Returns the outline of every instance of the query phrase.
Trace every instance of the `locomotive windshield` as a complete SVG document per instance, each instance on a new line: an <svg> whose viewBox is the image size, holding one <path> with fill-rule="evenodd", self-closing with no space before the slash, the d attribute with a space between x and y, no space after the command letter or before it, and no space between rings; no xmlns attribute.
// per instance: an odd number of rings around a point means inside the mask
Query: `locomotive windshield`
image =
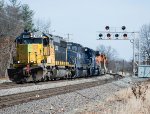
<svg viewBox="0 0 150 114"><path fill-rule="evenodd" d="M19 39L16 41L20 44L42 44L42 38L25 38L21 39Z"/></svg>
<svg viewBox="0 0 150 114"><path fill-rule="evenodd" d="M25 38L30 38L30 34L23 34L22 37Z"/></svg>

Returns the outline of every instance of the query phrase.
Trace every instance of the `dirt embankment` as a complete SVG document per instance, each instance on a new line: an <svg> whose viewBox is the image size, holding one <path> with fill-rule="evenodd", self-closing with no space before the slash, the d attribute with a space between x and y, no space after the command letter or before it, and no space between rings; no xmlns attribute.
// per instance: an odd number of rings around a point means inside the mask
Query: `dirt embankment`
<svg viewBox="0 0 150 114"><path fill-rule="evenodd" d="M103 102L101 102L91 103L91 104L86 106L82 111L75 113L78 114L150 114L150 80L148 81L136 84L133 87L127 88L117 92L108 98Z"/></svg>

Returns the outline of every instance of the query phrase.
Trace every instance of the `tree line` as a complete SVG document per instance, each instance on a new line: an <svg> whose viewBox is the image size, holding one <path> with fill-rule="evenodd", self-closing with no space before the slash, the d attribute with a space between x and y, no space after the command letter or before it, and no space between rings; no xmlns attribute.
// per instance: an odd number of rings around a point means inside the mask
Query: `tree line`
<svg viewBox="0 0 150 114"><path fill-rule="evenodd" d="M32 30L34 29L33 18L34 13L27 4L21 4L21 2L16 0L9 0L9 2L4 2L4 0L0 0L0 76L3 76L7 74L6 70L9 66L12 61L12 53L15 52L15 46L14 41L17 36L25 29L33 31Z"/></svg>
<svg viewBox="0 0 150 114"><path fill-rule="evenodd" d="M137 46L138 49L140 44L140 51L139 49L140 55L140 61L141 63L140 64L146 65L150 65L150 24L146 24L142 26L140 31L139 42L140 42Z"/></svg>
<svg viewBox="0 0 150 114"><path fill-rule="evenodd" d="M101 54L105 54L107 58L107 64L106 62L107 66L108 72L112 71L114 73L120 73L118 72L124 73L124 72L132 74L130 73L132 73L132 69L133 65L132 64L132 60L126 61L128 60L120 59L118 56L118 54L116 50L112 47L111 46L99 45L96 50L100 52Z"/></svg>

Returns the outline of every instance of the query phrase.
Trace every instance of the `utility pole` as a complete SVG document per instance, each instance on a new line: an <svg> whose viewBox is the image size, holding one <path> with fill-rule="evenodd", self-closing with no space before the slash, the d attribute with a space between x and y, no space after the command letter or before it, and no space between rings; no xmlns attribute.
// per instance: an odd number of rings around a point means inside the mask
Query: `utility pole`
<svg viewBox="0 0 150 114"><path fill-rule="evenodd" d="M67 35L66 41L69 42L70 40L70 36L74 34L67 33L69 34L65 34Z"/></svg>
<svg viewBox="0 0 150 114"><path fill-rule="evenodd" d="M123 64L122 69L122 76L124 73L124 61L123 59L123 63L122 66Z"/></svg>

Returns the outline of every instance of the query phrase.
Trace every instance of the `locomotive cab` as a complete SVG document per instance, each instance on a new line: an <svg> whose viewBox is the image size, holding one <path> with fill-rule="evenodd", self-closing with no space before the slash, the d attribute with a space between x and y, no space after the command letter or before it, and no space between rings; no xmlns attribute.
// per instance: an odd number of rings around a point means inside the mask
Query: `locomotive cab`
<svg viewBox="0 0 150 114"><path fill-rule="evenodd" d="M26 65L27 64L33 63L37 64L41 63L42 58L43 60L42 55L42 53L43 49L42 51L43 46L42 48L43 41L42 37L33 35L33 34L29 32L25 32L21 34L16 40L17 45L16 50L17 48L16 53L17 53L16 60L18 64Z"/></svg>
<svg viewBox="0 0 150 114"><path fill-rule="evenodd" d="M98 75L98 72L95 59L95 51L94 50L87 47L84 48L85 57L85 61L88 75Z"/></svg>
<svg viewBox="0 0 150 114"><path fill-rule="evenodd" d="M107 70L106 64L107 60L106 56L104 55L106 54L101 53L100 55L98 51L96 53L96 63L99 68L100 75L101 74L106 74Z"/></svg>

